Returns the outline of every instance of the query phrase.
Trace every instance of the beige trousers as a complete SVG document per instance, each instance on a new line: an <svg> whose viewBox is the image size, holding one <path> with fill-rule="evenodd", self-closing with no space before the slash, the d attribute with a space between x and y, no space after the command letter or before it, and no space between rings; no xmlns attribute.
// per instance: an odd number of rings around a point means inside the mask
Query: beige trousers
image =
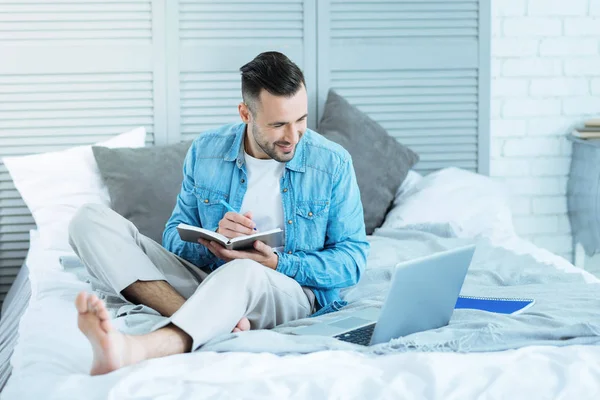
<svg viewBox="0 0 600 400"><path fill-rule="evenodd" d="M134 224L106 206L89 204L84 206L76 213L69 226L70 244L91 274L106 284L122 297L121 291L137 281L165 280L188 301L168 320L191 336L193 341L192 352L217 335L231 332L241 318L245 316L249 319L252 329L268 329L289 321L306 317L313 313L315 300L313 292L301 286L293 279L251 260L234 260L209 273L167 250L159 244L140 233Z"/></svg>

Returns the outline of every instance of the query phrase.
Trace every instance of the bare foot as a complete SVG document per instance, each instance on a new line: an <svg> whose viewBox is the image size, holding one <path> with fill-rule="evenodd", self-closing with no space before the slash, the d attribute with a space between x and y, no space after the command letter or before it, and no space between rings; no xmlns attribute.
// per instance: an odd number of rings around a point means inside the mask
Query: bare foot
<svg viewBox="0 0 600 400"><path fill-rule="evenodd" d="M250 330L250 323L247 317L243 317L238 323L232 332L237 332Z"/></svg>
<svg viewBox="0 0 600 400"><path fill-rule="evenodd" d="M123 334L114 328L110 320L110 317L103 301L99 299L96 295L90 295L84 292L80 292L75 300L75 304L78 311L78 327L86 336L92 345L93 353L93 362L90 375L98 375L108 373L125 366L141 361L145 359L143 347L133 337Z"/></svg>

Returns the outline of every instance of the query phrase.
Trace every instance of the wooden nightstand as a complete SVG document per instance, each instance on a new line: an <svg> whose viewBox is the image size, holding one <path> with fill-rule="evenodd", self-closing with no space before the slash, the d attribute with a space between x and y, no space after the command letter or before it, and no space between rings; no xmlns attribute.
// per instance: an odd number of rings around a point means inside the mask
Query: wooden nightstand
<svg viewBox="0 0 600 400"><path fill-rule="evenodd" d="M600 139L579 139L569 134L568 139L573 143L572 156L567 188L567 196L568 214L573 236L574 264L600 277Z"/></svg>

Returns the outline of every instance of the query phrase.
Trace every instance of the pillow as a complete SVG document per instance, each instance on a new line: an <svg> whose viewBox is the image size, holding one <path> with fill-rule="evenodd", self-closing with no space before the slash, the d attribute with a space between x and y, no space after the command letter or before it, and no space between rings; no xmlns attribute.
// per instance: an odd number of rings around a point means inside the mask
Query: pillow
<svg viewBox="0 0 600 400"><path fill-rule="evenodd" d="M469 238L484 237L501 239L515 234L507 191L504 186L488 177L462 169L452 167L440 170L423 177L413 188L406 191L396 198L393 205L381 228L403 228L411 225L437 223L442 224L450 224L456 236Z"/></svg>
<svg viewBox="0 0 600 400"><path fill-rule="evenodd" d="M329 91L322 118L319 123L317 131L325 137L339 144L347 150L352 157L364 211L364 218L367 234L370 234L383 223L386 214L392 204L396 192L406 177L409 171L419 160L418 155L408 148L404 146L386 132L384 128L365 114L350 104L333 90Z"/></svg>
<svg viewBox="0 0 600 400"><path fill-rule="evenodd" d="M405 194L413 191L416 187L419 182L423 179L423 175L413 170L410 170L407 175L405 179L398 189L395 194L393 206L397 202L399 198Z"/></svg>
<svg viewBox="0 0 600 400"><path fill-rule="evenodd" d="M165 225L172 213L176 203L177 196L180 191L183 178L183 165L185 157L193 141L186 141L174 144L149 147L137 149L114 149L96 146L92 148L103 181L108 189L111 201L111 208L134 224L142 234L149 237L160 244Z"/></svg>
<svg viewBox="0 0 600 400"><path fill-rule="evenodd" d="M14 184L30 211L37 226L41 246L47 249L71 251L68 239L68 225L78 208L87 203L110 204L108 191L103 185L90 145L69 148L64 150L24 156L2 158L13 180ZM97 144L108 147L144 147L146 132L142 126Z"/></svg>

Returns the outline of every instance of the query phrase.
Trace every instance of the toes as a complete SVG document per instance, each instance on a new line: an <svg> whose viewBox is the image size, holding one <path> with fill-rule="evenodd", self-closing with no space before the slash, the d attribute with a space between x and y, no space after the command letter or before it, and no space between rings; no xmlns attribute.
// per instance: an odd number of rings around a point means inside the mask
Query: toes
<svg viewBox="0 0 600 400"><path fill-rule="evenodd" d="M90 307L95 307L99 299L95 294L91 294L88 298L88 305L92 306Z"/></svg>
<svg viewBox="0 0 600 400"><path fill-rule="evenodd" d="M105 311L107 310L104 301L99 299L95 304L95 306L98 311L98 312Z"/></svg>
<svg viewBox="0 0 600 400"><path fill-rule="evenodd" d="M110 316L104 302L100 299L94 294L89 295L84 292L80 292L75 301L76 309L81 313L91 312L95 314L101 320L105 320L110 319Z"/></svg>
<svg viewBox="0 0 600 400"><path fill-rule="evenodd" d="M110 320L109 319L105 319L100 322L100 325L104 332L108 333L112 331L113 330L113 326Z"/></svg>
<svg viewBox="0 0 600 400"><path fill-rule="evenodd" d="M75 300L75 306L79 313L84 313L88 311L87 297L87 293L85 292L80 292L77 296Z"/></svg>
<svg viewBox="0 0 600 400"><path fill-rule="evenodd" d="M99 319L101 320L105 320L110 319L110 316L107 310L102 303L102 307L100 307L96 314Z"/></svg>
<svg viewBox="0 0 600 400"><path fill-rule="evenodd" d="M93 299L92 295L88 295L86 303L87 305L87 311L90 312L94 312L95 310Z"/></svg>
<svg viewBox="0 0 600 400"><path fill-rule="evenodd" d="M250 330L250 324L249 320L245 317L243 317L237 324L235 328L234 328L232 332L240 332Z"/></svg>
<svg viewBox="0 0 600 400"><path fill-rule="evenodd" d="M238 326L241 330L245 331L250 329L250 323L248 319L249 318L243 317L238 324Z"/></svg>
<svg viewBox="0 0 600 400"><path fill-rule="evenodd" d="M94 308L97 312L100 309L103 303L99 298L94 295L93 294L90 298L89 303L93 309Z"/></svg>

